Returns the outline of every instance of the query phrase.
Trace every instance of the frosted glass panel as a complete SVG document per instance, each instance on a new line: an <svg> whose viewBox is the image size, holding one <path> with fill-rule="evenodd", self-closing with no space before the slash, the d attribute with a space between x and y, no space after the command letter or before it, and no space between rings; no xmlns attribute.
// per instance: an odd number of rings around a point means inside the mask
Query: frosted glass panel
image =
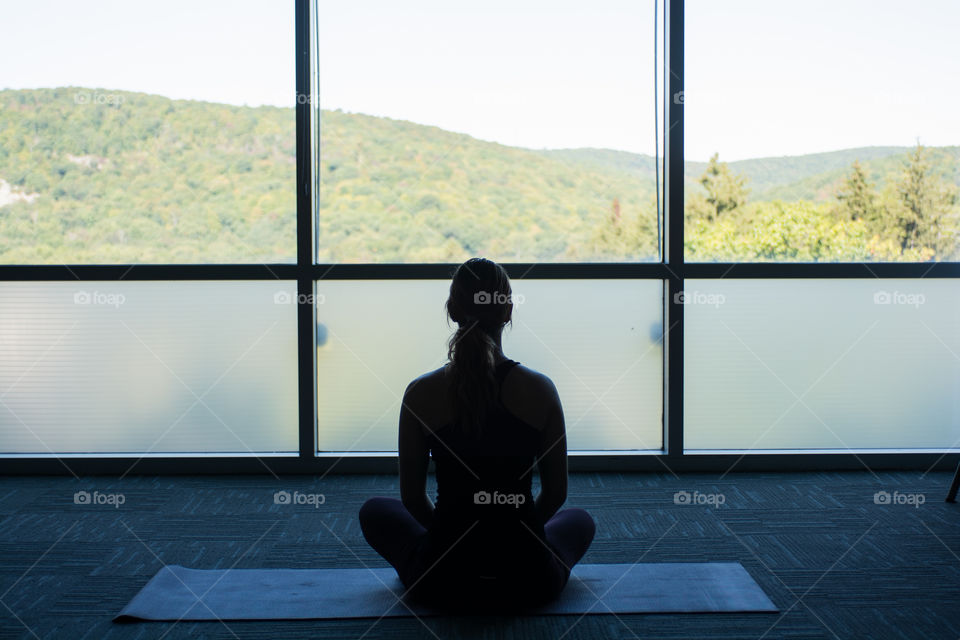
<svg viewBox="0 0 960 640"><path fill-rule="evenodd" d="M797 449L944 448L956 446L960 440L960 286L953 280L856 280L690 280L686 281L685 338L685 447L692 449Z"/></svg>
<svg viewBox="0 0 960 640"><path fill-rule="evenodd" d="M662 284L658 281L596 280L518 280L513 282L516 305L513 325L504 335L505 354L553 378L565 408L569 450L622 449L662 449L662 363L661 334ZM454 328L446 323L444 308L450 281L318 281L318 449L332 451L395 451L400 403L405 386L417 376L446 362L446 341Z"/></svg>
<svg viewBox="0 0 960 640"><path fill-rule="evenodd" d="M79 453L264 452L297 450L297 352L295 284L291 282L110 282L4 283L0 288L0 453Z"/></svg>

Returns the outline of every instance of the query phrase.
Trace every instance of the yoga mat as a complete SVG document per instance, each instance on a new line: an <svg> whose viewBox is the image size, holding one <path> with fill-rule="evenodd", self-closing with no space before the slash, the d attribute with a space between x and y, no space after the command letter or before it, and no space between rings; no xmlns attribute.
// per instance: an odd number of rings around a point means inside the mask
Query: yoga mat
<svg viewBox="0 0 960 640"><path fill-rule="evenodd" d="M198 570L170 564L160 569L113 621L158 620L256 620L364 618L445 615L439 611L401 600L404 589L393 568L353 569L256 569ZM548 605L526 611L524 615L541 615L630 613L775 612L779 611L740 563L649 563L641 564L576 564L568 583L558 599Z"/></svg>

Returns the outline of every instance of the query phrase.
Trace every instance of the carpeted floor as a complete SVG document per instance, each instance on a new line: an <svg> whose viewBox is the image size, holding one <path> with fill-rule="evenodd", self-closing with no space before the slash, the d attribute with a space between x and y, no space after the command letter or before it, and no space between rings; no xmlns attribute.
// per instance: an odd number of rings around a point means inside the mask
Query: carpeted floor
<svg viewBox="0 0 960 640"><path fill-rule="evenodd" d="M451 618L295 622L163 623L113 624L111 618L165 562L200 568L257 567L357 567L386 565L363 541L355 514L367 496L399 494L395 477L358 475L274 478L270 476L75 478L0 478L0 638L132 639L141 638L502 638L960 638L960 506L943 503L951 473L865 472L696 474L685 475L605 473L571 474L568 505L589 509L597 521L597 537L583 562L740 561L781 609L781 614L655 615L599 615L532 618ZM276 491L289 491L291 504L275 503ZM893 504L876 504L876 492L887 491ZM77 491L89 492L90 504L75 504ZM322 500L303 497L322 493Z"/></svg>

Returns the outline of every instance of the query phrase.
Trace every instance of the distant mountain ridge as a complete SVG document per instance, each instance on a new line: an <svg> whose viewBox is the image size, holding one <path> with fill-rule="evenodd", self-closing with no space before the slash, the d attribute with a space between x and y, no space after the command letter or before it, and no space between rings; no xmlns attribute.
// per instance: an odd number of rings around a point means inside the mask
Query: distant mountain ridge
<svg viewBox="0 0 960 640"><path fill-rule="evenodd" d="M286 262L295 256L296 198L295 120L293 108L238 106L105 89L62 87L53 89L1 90L0 102L0 263L127 262ZM639 221L626 245L634 259L654 259L656 236L654 158L610 149L531 150L484 141L462 134L391 118L324 110L321 122L318 252L321 262L455 262L473 255L494 255L505 261L577 261L613 259L596 243L598 230L613 219ZM860 161L870 179L879 185L898 175L908 148L870 147L806 155L729 162L731 169L748 177L749 202L775 199L830 201L854 160ZM931 148L934 166L951 181L960 185L960 147ZM706 163L688 162L685 183L694 190Z"/></svg>
<svg viewBox="0 0 960 640"><path fill-rule="evenodd" d="M888 172L898 168L913 147L876 146L853 148L827 152L790 156L769 157L731 161L727 163L733 172L747 176L751 200L806 200L821 201L834 197L830 189L848 173L854 161L859 161L871 179L880 183ZM596 170L632 172L655 179L654 156L608 149L590 148L540 150L539 153ZM953 173L953 181L960 186L960 172L955 168L951 171L951 164L960 162L960 146L931 147L931 151L942 160L946 160L946 173ZM686 161L685 166L685 178L692 186L707 167L708 162Z"/></svg>

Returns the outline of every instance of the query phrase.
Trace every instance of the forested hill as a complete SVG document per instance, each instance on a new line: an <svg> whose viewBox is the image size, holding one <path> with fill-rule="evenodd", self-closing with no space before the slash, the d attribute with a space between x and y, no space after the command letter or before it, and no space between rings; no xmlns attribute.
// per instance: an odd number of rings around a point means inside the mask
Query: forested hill
<svg viewBox="0 0 960 640"><path fill-rule="evenodd" d="M0 263L291 261L294 255L296 158L293 108L242 107L102 89L68 88L0 91ZM595 230L614 217L639 221L626 252L638 257L655 255L653 158L605 149L541 151L510 147L410 122L326 110L322 115L321 196L319 246L321 261L455 261L481 253L506 261L603 259L609 257ZM733 162L729 168L746 176L750 202L773 199L830 200L855 158L878 185L902 167L907 148L867 148L812 155ZM955 183L960 148L932 149ZM687 163L688 183L695 187L705 164Z"/></svg>
<svg viewBox="0 0 960 640"><path fill-rule="evenodd" d="M170 99L159 96L99 89L69 87L54 89L0 91L0 179L13 187L0 211L0 262L204 262L245 260L273 261L293 258L295 226L295 145L293 110L268 107L251 108Z"/></svg>
<svg viewBox="0 0 960 640"><path fill-rule="evenodd" d="M787 200L806 200L821 201L833 198L837 187L855 161L859 161L873 181L882 185L890 174L898 172L912 147L878 147L855 148L814 154L760 158L727 162L731 171L746 177L752 201ZM654 158L651 156L607 149L582 148L541 151L543 154L598 171L629 172L655 180ZM953 175L956 184L960 185L960 147L942 147L930 150L940 162L945 172ZM685 178L689 185L694 185L707 167L707 162L687 161L685 165Z"/></svg>

